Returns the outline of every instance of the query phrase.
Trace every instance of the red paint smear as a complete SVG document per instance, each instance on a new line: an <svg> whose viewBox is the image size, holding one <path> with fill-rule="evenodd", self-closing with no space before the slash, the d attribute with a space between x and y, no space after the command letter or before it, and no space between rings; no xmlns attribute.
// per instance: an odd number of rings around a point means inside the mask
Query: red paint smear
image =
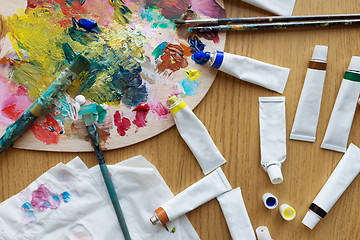
<svg viewBox="0 0 360 240"><path fill-rule="evenodd" d="M52 2L52 0L28 0L27 2L27 6L30 8L36 8L37 6L42 7L43 7L45 3L47 3L51 4Z"/></svg>
<svg viewBox="0 0 360 240"><path fill-rule="evenodd" d="M48 145L53 144L57 144L59 140L59 136L61 131L62 131L62 128L56 120L55 118L48 114L46 115L45 116L45 120L42 118L38 123L38 121L31 125L31 129L35 137L39 140L43 142Z"/></svg>
<svg viewBox="0 0 360 240"><path fill-rule="evenodd" d="M145 127L147 122L146 119L146 117L148 113L148 111L137 111L136 114L135 119L132 123L136 125L136 126L140 128L141 127Z"/></svg>
<svg viewBox="0 0 360 240"><path fill-rule="evenodd" d="M133 124L134 124L138 127L145 127L147 122L146 119L146 117L150 109L150 108L146 103L142 103L137 106L137 107L132 110L137 112L136 113L135 120L133 120Z"/></svg>
<svg viewBox="0 0 360 240"><path fill-rule="evenodd" d="M145 103L140 103L137 107L132 110L133 111L149 111L150 109L150 107Z"/></svg>
<svg viewBox="0 0 360 240"><path fill-rule="evenodd" d="M3 111L7 116L10 119L14 121L19 118L24 111L25 110L18 109L16 108L16 104L11 104L13 105L10 105L2 109L2 113Z"/></svg>
<svg viewBox="0 0 360 240"><path fill-rule="evenodd" d="M220 42L220 39L218 35L214 38L213 37L213 42L216 44Z"/></svg>
<svg viewBox="0 0 360 240"><path fill-rule="evenodd" d="M125 136L126 132L126 131L130 129L131 123L129 119L125 117L122 118L119 112L120 111L116 111L114 115L114 124L117 128L117 132L118 132L120 136Z"/></svg>

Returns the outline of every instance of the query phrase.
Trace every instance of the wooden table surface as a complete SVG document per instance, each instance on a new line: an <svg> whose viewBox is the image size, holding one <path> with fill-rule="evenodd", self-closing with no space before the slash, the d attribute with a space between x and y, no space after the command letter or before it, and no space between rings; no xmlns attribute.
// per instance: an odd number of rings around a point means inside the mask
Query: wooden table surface
<svg viewBox="0 0 360 240"><path fill-rule="evenodd" d="M358 176L325 218L312 231L300 223L309 206L341 158L343 154L321 149L320 147L343 75L353 55L360 55L360 30L356 27L337 27L288 30L271 30L247 32L228 32L225 51L250 57L273 64L292 68L284 94L286 98L287 142L287 158L282 168L285 181L279 185L272 185L260 164L259 128L258 111L258 96L281 96L276 93L254 85L246 83L220 72L207 95L194 111L207 128L219 149L228 162L222 167L234 189L240 187L254 229L262 225L267 225L272 236L276 240L311 239L341 240L360 239L360 208L358 202L360 191L360 180ZM202 178L203 174L193 155L178 133L177 128L173 127L167 131L146 141L124 148L106 152L105 157L109 165L140 154L156 166L169 186L175 194ZM312 143L288 140L292 126L308 63L316 44L329 45L328 66L323 95L316 142ZM43 152L9 149L0 156L0 202L19 192L43 173L60 162L66 163L78 155L90 167L96 165L97 161L93 153L65 153ZM205 240L221 240L231 239L227 226L219 205L215 199L188 214L190 220L201 238ZM360 5L358 1L350 0L297 0L293 15L330 14L360 13ZM287 203L296 209L297 215L293 221L287 222L282 219L278 210L267 210L263 205L261 198L265 192L270 192L277 196L280 204ZM225 0L228 17L257 16L267 16L271 14L237 0ZM350 135L349 141L360 147L360 113L358 108Z"/></svg>

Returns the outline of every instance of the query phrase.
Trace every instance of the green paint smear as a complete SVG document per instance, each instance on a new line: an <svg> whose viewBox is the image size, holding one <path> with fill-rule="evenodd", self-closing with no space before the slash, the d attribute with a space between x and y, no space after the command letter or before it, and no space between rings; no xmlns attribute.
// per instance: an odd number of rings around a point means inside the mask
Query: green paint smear
<svg viewBox="0 0 360 240"><path fill-rule="evenodd" d="M159 8L155 6L151 6L153 7L147 8L141 12L141 18L152 24L152 28L161 28L166 29L166 28L175 30L176 26L173 21L171 21L162 16Z"/></svg>
<svg viewBox="0 0 360 240"><path fill-rule="evenodd" d="M92 113L95 120L100 124L104 122L107 112L102 106L95 104L89 104L91 105L86 105L80 108L79 115L83 115L85 114Z"/></svg>

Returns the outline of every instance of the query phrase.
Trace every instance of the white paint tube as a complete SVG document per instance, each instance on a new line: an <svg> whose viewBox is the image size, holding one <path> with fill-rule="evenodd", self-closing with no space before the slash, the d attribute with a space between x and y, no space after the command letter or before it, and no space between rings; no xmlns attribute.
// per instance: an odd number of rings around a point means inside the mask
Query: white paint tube
<svg viewBox="0 0 360 240"><path fill-rule="evenodd" d="M173 116L178 130L181 136L189 147L193 153L201 167L205 175L224 164L226 161L214 143L206 128L203 124L186 104L183 100L179 100L176 96L172 96L169 100L170 106L170 110Z"/></svg>
<svg viewBox="0 0 360 240"><path fill-rule="evenodd" d="M289 16L291 16L294 8L295 2L295 0L265 0L267 1L261 0L241 0L252 5L260 8L278 15Z"/></svg>
<svg viewBox="0 0 360 240"><path fill-rule="evenodd" d="M220 205L226 221L231 235L233 240L256 240L255 234L251 224L251 222L246 209L245 204L242 197L240 188L236 188L221 195L217 197L217 199Z"/></svg>
<svg viewBox="0 0 360 240"><path fill-rule="evenodd" d="M218 69L223 72L247 82L252 83L277 92L282 94L284 90L290 71L290 69L273 65L250 58L225 52L217 51L211 53L199 51L194 54L194 59L197 63L202 64L208 63L211 66Z"/></svg>
<svg viewBox="0 0 360 240"><path fill-rule="evenodd" d="M355 112L360 91L360 57L353 56L350 63L348 70L345 74L340 87L332 112L327 128L321 147L322 148L341 152L345 152L349 135Z"/></svg>
<svg viewBox="0 0 360 240"><path fill-rule="evenodd" d="M328 47L326 46L316 45L314 51L312 59L309 64L300 98L297 109L292 129L290 136L290 139L304 141L315 142L321 102L324 82L326 73L326 69L327 63L326 63Z"/></svg>
<svg viewBox="0 0 360 240"><path fill-rule="evenodd" d="M360 170L360 149L351 143L348 149L325 184L312 203L302 222L302 223L312 230L318 222L328 213L336 202L358 174L359 174Z"/></svg>
<svg viewBox="0 0 360 240"><path fill-rule="evenodd" d="M262 167L268 174L270 179L273 184L280 184L283 180L283 176L281 171L281 167L286 158L286 133L285 110L285 97L259 97L259 111L260 133L261 162Z"/></svg>
<svg viewBox="0 0 360 240"><path fill-rule="evenodd" d="M154 225L159 224L163 225L195 209L205 203L213 199L227 191L231 190L231 186L223 172L221 168L217 168L217 169L197 182L193 184L187 188L170 200L155 210L155 214L151 218L150 220Z"/></svg>

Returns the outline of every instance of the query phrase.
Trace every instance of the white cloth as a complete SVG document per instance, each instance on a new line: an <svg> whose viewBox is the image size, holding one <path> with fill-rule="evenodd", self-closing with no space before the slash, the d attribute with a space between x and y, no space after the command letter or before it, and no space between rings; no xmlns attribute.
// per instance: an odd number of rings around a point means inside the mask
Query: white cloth
<svg viewBox="0 0 360 240"><path fill-rule="evenodd" d="M79 157L65 165L61 163L42 175L24 190L0 204L0 240L29 240L33 239L66 240L97 240L124 239L112 205L105 187L99 167L96 166L89 170ZM155 167L140 155L112 166L108 166L113 180L131 237L136 240L147 240L170 239L177 240L200 239L186 216L182 217L171 222L167 226L170 231L175 227L175 232L171 233L161 226L153 226L149 220L157 206L165 202L174 196Z"/></svg>
<svg viewBox="0 0 360 240"><path fill-rule="evenodd" d="M295 0L241 0L243 1L260 8L273 13L280 15L288 16L292 15L295 3Z"/></svg>

